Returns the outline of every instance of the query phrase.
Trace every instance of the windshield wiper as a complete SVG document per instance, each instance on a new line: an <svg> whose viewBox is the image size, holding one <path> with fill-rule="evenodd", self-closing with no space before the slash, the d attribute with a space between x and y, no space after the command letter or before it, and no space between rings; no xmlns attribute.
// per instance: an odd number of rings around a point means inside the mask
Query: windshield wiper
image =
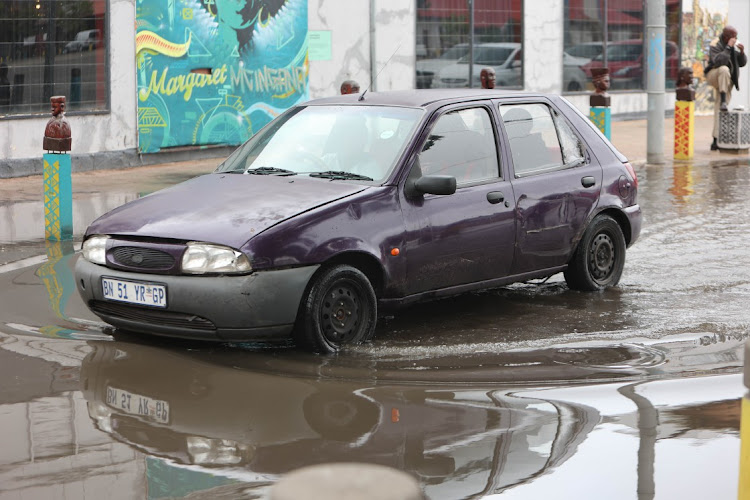
<svg viewBox="0 0 750 500"><path fill-rule="evenodd" d="M244 173L255 175L276 175L283 176L296 175L296 172L286 169L279 168L273 167L258 167L260 168L248 169Z"/></svg>
<svg viewBox="0 0 750 500"><path fill-rule="evenodd" d="M373 181L374 179L368 176L363 175L344 171L332 171L315 172L309 173L309 177L322 178L327 178L337 180L358 180Z"/></svg>

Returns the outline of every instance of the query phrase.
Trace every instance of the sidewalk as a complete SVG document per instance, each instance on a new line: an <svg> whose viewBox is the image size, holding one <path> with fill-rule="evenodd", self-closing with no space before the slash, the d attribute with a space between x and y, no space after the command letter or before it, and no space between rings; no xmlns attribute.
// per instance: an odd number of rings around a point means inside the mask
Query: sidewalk
<svg viewBox="0 0 750 500"><path fill-rule="evenodd" d="M123 169L110 169L73 173L73 189L74 195L90 193L120 191L128 190L128 185L133 183L133 179L137 179L139 191L151 191L169 186L197 175L213 171L224 158L210 158ZM646 164L647 151L647 120L632 120L630 121L616 121L612 123L612 142L638 169ZM710 150L712 121L712 116L696 116L695 123L694 165L708 164L713 161L724 161L747 157ZM0 200L16 202L41 200L42 190L42 175L5 179L0 180ZM666 165L673 164L673 147L674 119L666 119L664 148Z"/></svg>
<svg viewBox="0 0 750 500"><path fill-rule="evenodd" d="M641 166L646 164L647 154L647 141L648 125L646 120L633 120L629 121L613 121L612 126L611 141L630 161L635 166ZM721 160L736 159L738 155L709 150L712 139L713 115L706 116L696 116L694 124L694 156L692 163L697 165ZM666 163L671 165L673 161L674 141L674 118L667 118L664 124L664 153Z"/></svg>

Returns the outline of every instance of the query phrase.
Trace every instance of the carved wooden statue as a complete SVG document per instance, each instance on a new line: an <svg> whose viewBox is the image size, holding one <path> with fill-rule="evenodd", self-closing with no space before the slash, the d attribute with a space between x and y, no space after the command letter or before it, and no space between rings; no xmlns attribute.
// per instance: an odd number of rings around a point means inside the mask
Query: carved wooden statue
<svg viewBox="0 0 750 500"><path fill-rule="evenodd" d="M43 145L43 149L47 151L66 152L71 150L71 128L64 116L66 98L63 96L53 96L51 99L52 113L53 117L47 122L45 130Z"/></svg>
<svg viewBox="0 0 750 500"><path fill-rule="evenodd" d="M609 68L591 68L593 83L595 89L594 93L590 96L590 107L609 107L611 103L611 98L607 91L610 87L610 83Z"/></svg>
<svg viewBox="0 0 750 500"><path fill-rule="evenodd" d="M495 70L491 67L486 67L481 69L480 75L480 79L482 88L487 89L495 89L495 83L496 77Z"/></svg>
<svg viewBox="0 0 750 500"><path fill-rule="evenodd" d="M680 101L695 101L695 91L693 85L693 69L690 67L683 67L679 69L676 85L676 99Z"/></svg>
<svg viewBox="0 0 750 500"><path fill-rule="evenodd" d="M348 94L359 93L360 91L360 86L356 81L352 80L346 80L341 84L340 91L342 95Z"/></svg>

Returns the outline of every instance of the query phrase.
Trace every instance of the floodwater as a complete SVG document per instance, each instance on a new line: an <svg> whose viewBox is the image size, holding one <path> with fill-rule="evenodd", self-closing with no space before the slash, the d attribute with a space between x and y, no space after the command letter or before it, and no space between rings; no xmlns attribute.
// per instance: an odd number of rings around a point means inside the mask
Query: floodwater
<svg viewBox="0 0 750 500"><path fill-rule="evenodd" d="M430 499L481 498L738 498L742 349L750 334L750 163L736 162L640 168L640 201L645 217L641 238L628 252L622 284L599 294L569 291L559 275L543 283L527 283L415 305L381 321L374 341L333 356L307 355L287 346L219 345L148 339L113 331L88 312L75 291L71 272L78 243L44 244L18 219L40 208L33 202L0 204L0 332L0 437L0 498L266 498L270 487L287 473L305 465L344 461L382 464L410 473ZM76 197L77 232L100 213L143 191L135 182L130 192L93 192Z"/></svg>

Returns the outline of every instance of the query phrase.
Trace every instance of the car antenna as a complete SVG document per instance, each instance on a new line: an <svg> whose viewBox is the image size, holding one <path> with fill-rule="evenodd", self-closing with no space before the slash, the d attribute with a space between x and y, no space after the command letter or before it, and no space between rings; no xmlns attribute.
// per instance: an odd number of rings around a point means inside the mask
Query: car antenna
<svg viewBox="0 0 750 500"><path fill-rule="evenodd" d="M389 63L392 58L397 52L400 48L402 44L400 43L386 62L381 68L378 72L375 77L375 79L371 79L370 83L363 93L362 94L358 99L358 101L363 101L366 93L372 85L374 81L378 78L380 74L385 68Z"/></svg>

